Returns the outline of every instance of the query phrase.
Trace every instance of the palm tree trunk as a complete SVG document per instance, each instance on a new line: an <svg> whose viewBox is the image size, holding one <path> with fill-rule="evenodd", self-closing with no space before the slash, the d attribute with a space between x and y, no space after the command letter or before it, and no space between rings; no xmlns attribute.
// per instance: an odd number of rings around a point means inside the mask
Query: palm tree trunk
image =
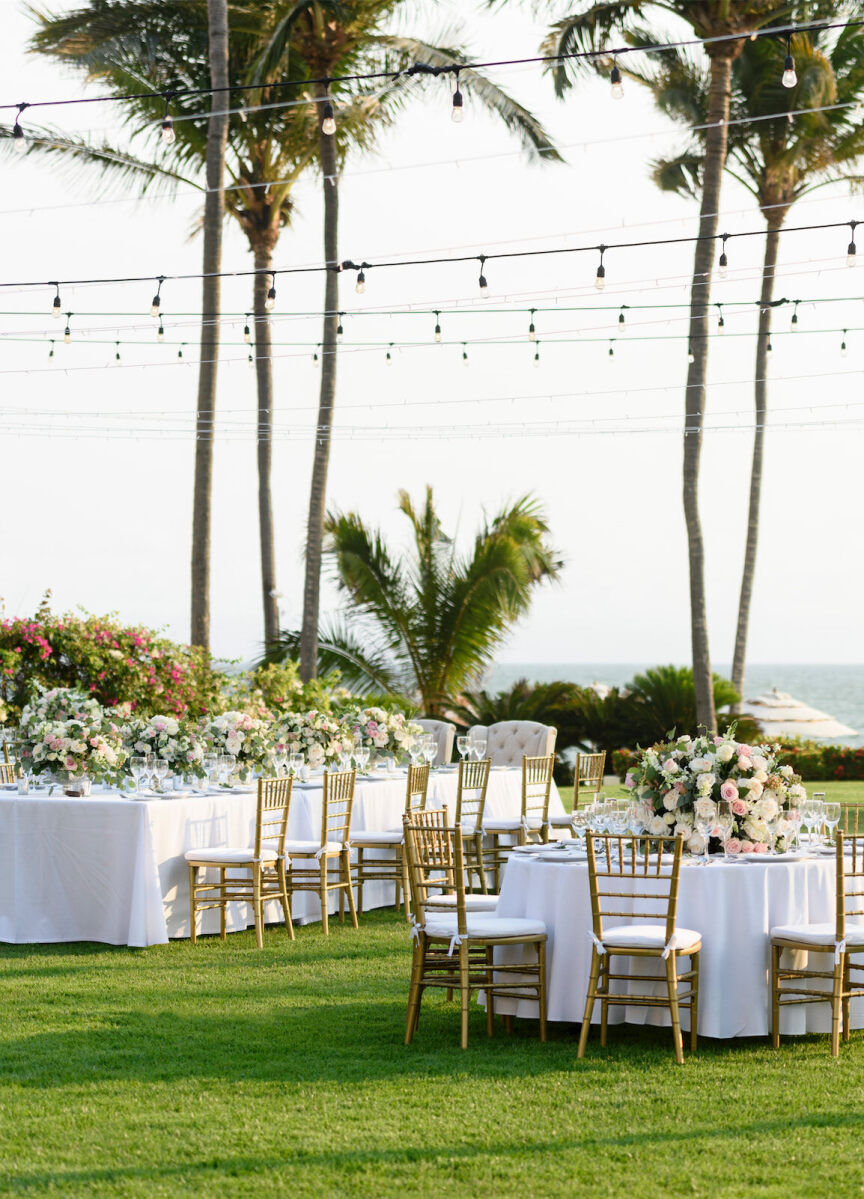
<svg viewBox="0 0 864 1199"><path fill-rule="evenodd" d="M272 462L272 419L273 397L271 345L271 328L266 304L267 294L271 283L272 251L269 243L254 246L256 274L254 283L255 355L258 412L257 425L258 502L262 597L263 604L265 645L272 645L278 637L278 604L276 596L275 559L271 482Z"/></svg>
<svg viewBox="0 0 864 1199"><path fill-rule="evenodd" d="M683 501L689 555L692 659L698 724L713 732L717 728L708 638L704 570L704 546L699 513L698 492L708 351L708 319L713 259L716 251L717 216L722 175L726 156L732 50L729 43L718 43L711 47L711 68L705 161L699 227L700 240L696 243L690 304L689 344L691 358L687 381L683 459Z"/></svg>
<svg viewBox="0 0 864 1199"><path fill-rule="evenodd" d="M324 244L325 262L329 268L326 273L319 405L308 515L303 612L300 648L300 674L304 682L317 676L317 661L321 571L327 483L335 391L339 287L338 264L338 182L335 138L320 131L322 103L319 103L319 143L324 192ZM326 88L318 84L316 95L320 101L326 94Z"/></svg>
<svg viewBox="0 0 864 1199"><path fill-rule="evenodd" d="M215 91L211 97L211 113L208 123L206 162L207 189L203 225L203 255L202 316L197 404L191 561L191 643L210 650L210 563L213 438L220 329L221 295L220 281L222 229L224 217L223 177L228 128L228 94ZM215 89L228 85L228 21L226 0L208 0L210 81Z"/></svg>
<svg viewBox="0 0 864 1199"><path fill-rule="evenodd" d="M770 306L773 296L780 230L787 210L774 208L767 213L768 231L765 244L755 368L754 396L755 400L755 424L751 473L747 534L732 669L732 682L739 695L743 695L748 629L758 541L767 393L768 344L773 311Z"/></svg>

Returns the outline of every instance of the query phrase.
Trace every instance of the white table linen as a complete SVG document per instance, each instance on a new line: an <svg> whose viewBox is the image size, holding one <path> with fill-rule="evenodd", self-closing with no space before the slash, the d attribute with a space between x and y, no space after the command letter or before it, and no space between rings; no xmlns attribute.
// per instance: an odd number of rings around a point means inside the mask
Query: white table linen
<svg viewBox="0 0 864 1199"><path fill-rule="evenodd" d="M767 1035L770 1027L769 932L775 925L834 920L835 864L831 858L747 863L713 862L706 867L687 860L681 867L677 925L701 932L703 947L700 958L699 1035L724 1038ZM502 916L542 919L548 930L547 985L549 1021L582 1022L591 961L591 919L587 864L570 862L546 862L515 854L507 865L497 912ZM823 1032L830 1030L830 1008L828 1004L792 1005L781 1012L781 1033ZM668 1011L634 1006L612 1006L609 1012L609 1022L669 1025ZM536 1001L499 1001L495 1010L536 1018ZM854 1000L850 1019L855 1027L864 1026L864 1000ZM616 956L615 969L623 973L632 967L634 960ZM634 973L650 973L652 964L638 958ZM502 960L519 960L520 949L502 951ZM629 923L623 918L604 922L604 928ZM833 958L822 954L817 957L830 970ZM600 1003L596 1004L592 1022L600 1022ZM689 1015L682 1009L682 1024L688 1028ZM633 983L635 993L647 984Z"/></svg>
<svg viewBox="0 0 864 1199"><path fill-rule="evenodd" d="M134 800L115 794L96 793L86 800L43 794L0 794L0 941L21 943L89 940L121 945L144 946L190 935L187 849L252 845L257 797L253 792ZM405 774L357 780L352 825L354 830L400 828L405 798ZM321 823L322 784L295 785L289 820L289 839L319 839ZM521 802L520 771L491 772L487 809L501 818L519 814ZM456 793L456 772L443 771L433 774L428 804L454 805ZM320 903L316 895L306 892L293 896L293 917L298 924L320 919ZM395 888L387 882L373 882L364 886L364 908L393 904ZM249 905L231 904L226 918L229 931L239 931L253 922ZM199 932L218 932L218 911L206 911L199 915ZM265 920L282 922L281 907L275 900L265 906ZM552 799L555 812L563 810L556 791ZM330 897L334 912L339 898Z"/></svg>

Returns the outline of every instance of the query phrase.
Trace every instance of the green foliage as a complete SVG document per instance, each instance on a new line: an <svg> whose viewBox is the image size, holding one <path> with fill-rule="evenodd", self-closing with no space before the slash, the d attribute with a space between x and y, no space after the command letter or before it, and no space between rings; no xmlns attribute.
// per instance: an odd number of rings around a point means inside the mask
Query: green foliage
<svg viewBox="0 0 864 1199"><path fill-rule="evenodd" d="M417 697L426 715L439 716L484 672L511 626L528 612L536 585L558 576L561 564L551 545L544 511L531 496L521 497L484 522L467 554L458 552L453 538L445 533L434 504L431 488L427 488L423 507L416 508L406 491L399 494L399 507L410 523L414 541L410 553L391 550L380 530L368 528L357 513L328 513L325 550L347 606L342 618L322 629L319 638L319 670L340 669L348 685L364 697L373 691ZM288 630L266 658L276 662L297 655L299 633Z"/></svg>
<svg viewBox="0 0 864 1199"><path fill-rule="evenodd" d="M678 735L689 734L693 737L698 733L695 690L692 668L668 665L655 667L635 676L628 689L633 711L641 717L641 733L638 744L646 745L663 739L674 729ZM740 697L730 682L714 673L713 684L715 710L739 701Z"/></svg>
<svg viewBox="0 0 864 1199"><path fill-rule="evenodd" d="M779 741L783 749L784 758L805 781L816 781L828 779L857 781L864 780L864 747L851 747L795 738L784 738Z"/></svg>

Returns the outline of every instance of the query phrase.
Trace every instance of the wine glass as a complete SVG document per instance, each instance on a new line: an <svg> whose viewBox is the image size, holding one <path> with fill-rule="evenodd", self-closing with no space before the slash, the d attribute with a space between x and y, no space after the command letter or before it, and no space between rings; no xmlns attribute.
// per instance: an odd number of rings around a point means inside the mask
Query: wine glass
<svg viewBox="0 0 864 1199"><path fill-rule="evenodd" d="M717 803L717 811L712 832L722 843L724 856L728 856L726 850L727 844L731 836L734 825L734 815L729 801L722 800Z"/></svg>
<svg viewBox="0 0 864 1199"><path fill-rule="evenodd" d="M217 769L219 781L223 786L227 786L231 775L233 772L236 760L234 755L225 753L217 756Z"/></svg>
<svg viewBox="0 0 864 1199"><path fill-rule="evenodd" d="M824 823L828 830L829 843L836 844L835 831L839 824L841 816L841 804L834 802L829 802L824 805Z"/></svg>
<svg viewBox="0 0 864 1199"><path fill-rule="evenodd" d="M825 792L813 792L811 798L812 820L812 826L815 830L817 847L822 844L822 827L824 823L825 815Z"/></svg>
<svg viewBox="0 0 864 1199"><path fill-rule="evenodd" d="M155 789L156 780L155 777L155 768L157 757L156 753L149 753L145 755L146 766L146 770L151 786Z"/></svg>
<svg viewBox="0 0 864 1199"><path fill-rule="evenodd" d="M625 799L615 799L610 802L610 810L609 817L610 831L616 835L622 835L627 831L628 815L628 801Z"/></svg>
<svg viewBox="0 0 864 1199"><path fill-rule="evenodd" d="M215 781L218 765L218 759L216 754L205 754L202 759L202 767L211 786Z"/></svg>
<svg viewBox="0 0 864 1199"><path fill-rule="evenodd" d="M154 765L154 774L157 781L156 789L161 792L164 791L164 781L167 776L169 768L169 764L167 760L163 758L156 758Z"/></svg>
<svg viewBox="0 0 864 1199"><path fill-rule="evenodd" d="M142 776L146 774L146 760L144 756L132 756L129 760L129 766L130 772L135 782L135 787L136 793L140 793Z"/></svg>
<svg viewBox="0 0 864 1199"><path fill-rule="evenodd" d="M458 751L463 761L467 759L471 751L471 741L467 735L459 735L456 742Z"/></svg>
<svg viewBox="0 0 864 1199"><path fill-rule="evenodd" d="M808 841L808 849L812 848L812 831L813 825L816 815L813 805L812 797L807 797L804 802L801 809L801 825L807 833Z"/></svg>
<svg viewBox="0 0 864 1199"><path fill-rule="evenodd" d="M477 761L482 760L486 756L488 740L484 734L483 736L479 736L474 739L473 748Z"/></svg>
<svg viewBox="0 0 864 1199"><path fill-rule="evenodd" d="M338 757L340 771L345 772L350 771L352 762L352 753L346 750L343 750Z"/></svg>
<svg viewBox="0 0 864 1199"><path fill-rule="evenodd" d="M577 842L577 846L583 850L586 848L586 832L589 828L591 823L591 812L588 807L574 810L572 817L572 823Z"/></svg>
<svg viewBox="0 0 864 1199"><path fill-rule="evenodd" d="M801 810L797 807L789 807L786 812L786 820L791 830L789 838L790 849L793 842L796 848L800 848L800 828L802 820Z"/></svg>
<svg viewBox="0 0 864 1199"><path fill-rule="evenodd" d="M427 764L431 766L437 754L437 743L435 737L430 735L423 738L422 751L423 757Z"/></svg>
<svg viewBox="0 0 864 1199"><path fill-rule="evenodd" d="M646 823L644 808L640 803L629 803L627 811L627 829L635 836L639 836L644 832Z"/></svg>
<svg viewBox="0 0 864 1199"><path fill-rule="evenodd" d="M365 773L368 766L370 755L370 750L361 746L355 746L354 759L359 773Z"/></svg>
<svg viewBox="0 0 864 1199"><path fill-rule="evenodd" d="M696 812L694 823L696 831L703 839L702 864L708 865L708 843L717 819L717 811L716 804L710 801L710 813L706 802L703 806L703 810Z"/></svg>
<svg viewBox="0 0 864 1199"><path fill-rule="evenodd" d="M283 747L277 747L274 751L273 756L273 760L277 776L280 776L285 770L288 758L287 750Z"/></svg>
<svg viewBox="0 0 864 1199"><path fill-rule="evenodd" d="M293 753L290 757L288 764L292 777L296 779L300 776L304 766L304 755L301 753ZM341 755L348 758L350 763L350 755Z"/></svg>

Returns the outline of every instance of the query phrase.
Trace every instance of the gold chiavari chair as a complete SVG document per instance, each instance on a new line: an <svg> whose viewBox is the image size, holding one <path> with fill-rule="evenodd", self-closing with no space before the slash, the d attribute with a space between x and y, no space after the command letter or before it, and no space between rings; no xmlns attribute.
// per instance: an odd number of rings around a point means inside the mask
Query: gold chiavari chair
<svg viewBox="0 0 864 1199"><path fill-rule="evenodd" d="M350 828L357 771L331 772L325 770L323 777L323 791L320 841L286 841L286 853L291 860L287 867L287 885L289 900L297 891L311 891L317 893L321 902L323 933L329 935L328 895L337 890L339 897L339 920L344 923L344 908L346 899L353 927L357 929L358 923L352 887L350 859Z"/></svg>
<svg viewBox="0 0 864 1199"><path fill-rule="evenodd" d="M850 1040L850 999L864 996L864 966L853 962L852 956L864 953L864 837L837 832L835 920L830 922L779 926L770 929L771 961L771 1027L772 1047L780 1048L780 1011L783 1006L818 1002L831 1004L832 1018L831 1053L839 1057L841 1033L844 1041ZM830 971L811 968L781 968L781 956L784 949L809 953L833 953L833 967ZM816 980L831 980L831 991L805 985ZM860 975L856 984L851 977L853 971Z"/></svg>
<svg viewBox="0 0 864 1199"><path fill-rule="evenodd" d="M864 820L862 816L864 809L860 804L852 802L840 803L841 811L841 816L839 828L844 834L854 836L864 833Z"/></svg>
<svg viewBox="0 0 864 1199"><path fill-rule="evenodd" d="M395 906L398 911L401 895L406 921L410 920L409 905L409 889L407 865L403 850L403 830L374 831L363 830L351 834L351 843L357 854L355 869L358 914L363 914L363 891L364 883L375 880L395 883ZM416 811L422 811L426 806L430 767L427 763L421 766L409 765L403 815L409 816ZM365 854L370 851L379 853L394 850L394 857L368 859Z"/></svg>
<svg viewBox="0 0 864 1199"><path fill-rule="evenodd" d="M554 753L537 757L523 756L522 761L521 794L521 817L516 820L484 820L483 828L487 843L484 847L484 868L493 872L495 891L500 889L501 868L506 862L513 847L510 839L515 838L517 844L525 844L535 839L546 844L549 840L549 805L556 757ZM503 840L504 836L508 838L507 844Z"/></svg>
<svg viewBox="0 0 864 1199"><path fill-rule="evenodd" d="M216 907L220 912L220 937L226 939L226 906L232 902L249 903L253 909L257 946L263 949L263 904L270 899L279 899L289 936L295 939L285 880L285 844L293 782L291 778L263 778L258 781L255 834L253 847L192 849L186 852L185 857L189 867L191 934L193 945L197 940L197 912ZM205 880L198 872L214 869L219 871L219 882Z"/></svg>
<svg viewBox="0 0 864 1199"><path fill-rule="evenodd" d="M604 752L589 754L581 753L577 755L574 770L574 785L572 809L570 813L552 815L549 822L552 828L573 828L574 813L582 806L591 803L596 799L603 787L606 753Z"/></svg>
<svg viewBox="0 0 864 1199"><path fill-rule="evenodd" d="M488 890L483 858L483 822L491 762L489 758L476 761L461 760L458 767L457 798L455 821L462 828L465 848L464 859L469 885L472 873L478 875L481 891L485 894Z"/></svg>
<svg viewBox="0 0 864 1199"><path fill-rule="evenodd" d="M701 933L675 926L683 838L586 833L593 930L591 970L577 1057L584 1057L595 1001L601 1001L601 1047L606 1045L609 1005L669 1007L677 1062L683 1063L683 1045L680 1021L680 1007L690 1009L690 1051L695 1052L697 1045L699 959L701 948ZM658 975L612 973L612 957L654 958L664 962L667 995L612 992L612 983L646 982L657 985ZM690 969L679 973L677 965L678 954L690 958ZM625 918L629 923L612 928L603 926L606 918ZM678 992L681 982L688 982L689 990L682 995ZM651 911L642 910L650 903Z"/></svg>
<svg viewBox="0 0 864 1199"><path fill-rule="evenodd" d="M495 999L503 997L538 1000L541 1042L546 1040L546 928L542 922L466 911L463 830L458 824L448 828L446 810L436 808L404 817L405 845L410 881L414 945L406 1024L405 1044L410 1044L418 1026L423 992L430 987L459 992L461 1004L461 1046L467 1049L470 995L481 988L486 992L487 1035L493 1035ZM537 956L536 963L493 963L496 946L533 946ZM445 913L434 910L433 895L441 887L456 895L456 910Z"/></svg>
<svg viewBox="0 0 864 1199"><path fill-rule="evenodd" d="M0 784L14 784L18 776L18 768L15 762L5 761L0 763Z"/></svg>

